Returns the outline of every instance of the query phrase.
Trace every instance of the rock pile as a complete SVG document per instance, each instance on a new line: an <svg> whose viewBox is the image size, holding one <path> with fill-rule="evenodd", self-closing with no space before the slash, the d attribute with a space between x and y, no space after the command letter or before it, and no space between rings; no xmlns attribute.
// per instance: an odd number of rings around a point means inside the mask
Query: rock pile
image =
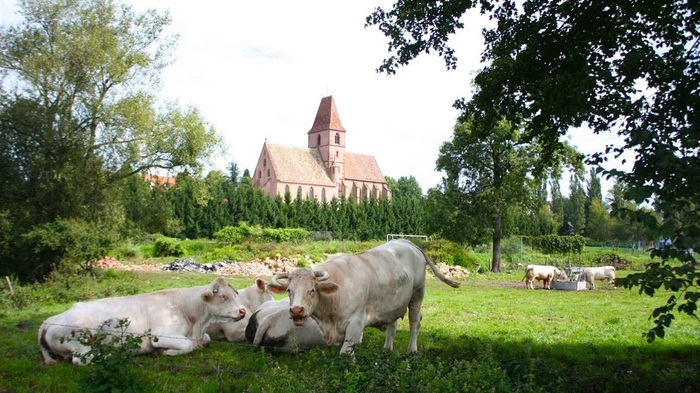
<svg viewBox="0 0 700 393"><path fill-rule="evenodd" d="M112 258L104 258L95 263L95 267L126 270L147 271L173 271L203 273L214 273L227 276L268 277L278 273L291 271L299 266L299 258L291 257L283 257L278 253L275 258L257 259L247 262L241 262L227 261L211 263L199 263L190 258L176 260L166 265L125 265ZM444 263L436 263L437 268L446 276L450 278L469 277L470 272L461 266L451 266ZM315 265L309 256L304 256L305 266L310 267ZM430 273L430 269L426 269Z"/></svg>

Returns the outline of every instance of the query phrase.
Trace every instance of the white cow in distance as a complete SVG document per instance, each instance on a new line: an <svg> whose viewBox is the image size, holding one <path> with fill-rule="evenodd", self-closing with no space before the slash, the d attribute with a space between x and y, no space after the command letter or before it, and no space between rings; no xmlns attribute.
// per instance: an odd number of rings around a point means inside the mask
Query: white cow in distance
<svg viewBox="0 0 700 393"><path fill-rule="evenodd" d="M461 284L445 277L423 251L409 240L393 240L365 252L350 255L346 254L333 255L313 269L297 269L290 272L277 274L272 277L271 289L277 293L287 292L289 296L289 313L295 326L304 326L310 317L318 324L327 345L342 344L341 354L351 354L353 346L362 342L364 327L371 326L386 331L384 348L392 351L394 337L397 330L397 320L408 312L410 331L408 352L417 352L417 338L421 320L421 305L425 293L426 267L430 268L438 279L455 288Z"/></svg>
<svg viewBox="0 0 700 393"><path fill-rule="evenodd" d="M269 284L261 278L257 278L254 284L239 291L238 300L239 305L247 310L245 317L240 320L222 323L219 322L211 324L206 331L212 340L218 340L225 339L230 342L246 342L246 327L251 316L262 304L273 299L273 295L269 288Z"/></svg>
<svg viewBox="0 0 700 393"><path fill-rule="evenodd" d="M566 273L554 266L550 265L528 265L525 269L525 274L523 280L526 280L526 289L534 289L534 280L543 281L543 289L551 289L552 282L556 279L566 279Z"/></svg>
<svg viewBox="0 0 700 393"><path fill-rule="evenodd" d="M238 304L238 291L222 278L217 278L209 285L186 288L166 289L150 293L101 299L92 301L75 303L69 310L49 318L43 322L38 331L38 343L46 364L56 364L56 358L72 358L72 364L82 364L79 356L87 353L91 348L81 345L76 337L87 328L94 335L106 321L111 329L122 319L128 319L129 323L126 333L141 335L150 330L152 337L143 337L139 354L158 352L167 355L177 355L190 352L208 343L210 339L206 332L207 327L214 322L224 322L241 320L245 316L246 310Z"/></svg>
<svg viewBox="0 0 700 393"><path fill-rule="evenodd" d="M578 277L578 281L585 281L590 285L590 289L595 290L595 280L606 281L608 285L610 284L614 284L616 273L615 267L611 266L604 266L600 267L584 268L581 272Z"/></svg>

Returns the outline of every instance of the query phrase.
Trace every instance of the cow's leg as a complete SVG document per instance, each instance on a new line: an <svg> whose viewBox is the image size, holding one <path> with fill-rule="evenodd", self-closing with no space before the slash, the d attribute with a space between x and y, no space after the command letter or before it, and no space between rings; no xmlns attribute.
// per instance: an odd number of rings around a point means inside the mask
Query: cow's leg
<svg viewBox="0 0 700 393"><path fill-rule="evenodd" d="M362 318L352 317L347 325L345 333L345 337L340 353L343 354L351 354L354 345L362 342L362 339L364 326L362 322Z"/></svg>
<svg viewBox="0 0 700 393"><path fill-rule="evenodd" d="M198 346L196 341L183 335L164 335L162 336L158 336L158 341L153 341L152 343L153 347L163 349L162 353L165 355L171 356L183 354L191 352Z"/></svg>
<svg viewBox="0 0 700 393"><path fill-rule="evenodd" d="M420 311L425 291L424 287L414 291L413 295L409 303L408 308L410 332L410 338L407 352L412 353L417 352L417 339L420 328L420 325L422 317Z"/></svg>
<svg viewBox="0 0 700 393"><path fill-rule="evenodd" d="M397 329L397 322L395 321L391 323L385 325L386 329L385 343L384 348L389 351L393 351L393 341L395 337Z"/></svg>

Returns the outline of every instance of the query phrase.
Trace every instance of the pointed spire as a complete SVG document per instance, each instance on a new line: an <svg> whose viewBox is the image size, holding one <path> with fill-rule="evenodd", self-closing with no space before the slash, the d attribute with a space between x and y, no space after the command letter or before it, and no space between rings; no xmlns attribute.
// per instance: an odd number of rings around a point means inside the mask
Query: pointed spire
<svg viewBox="0 0 700 393"><path fill-rule="evenodd" d="M315 132L328 130L345 131L340 121L334 101L332 96L327 96L322 98L312 128L308 133L310 134Z"/></svg>

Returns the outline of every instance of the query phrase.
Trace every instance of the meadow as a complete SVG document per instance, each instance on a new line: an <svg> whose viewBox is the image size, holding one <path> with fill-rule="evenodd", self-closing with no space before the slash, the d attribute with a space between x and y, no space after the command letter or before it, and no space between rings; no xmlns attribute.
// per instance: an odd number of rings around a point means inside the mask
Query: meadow
<svg viewBox="0 0 700 393"><path fill-rule="evenodd" d="M477 391L502 392L700 392L700 321L679 314L665 337L649 345L641 335L652 326L648 318L652 309L662 304L669 295L663 292L652 298L627 290L600 285L596 291L573 291L541 290L541 282L534 291L525 289L522 270L512 270L499 274L477 274L461 279L462 287L454 289L430 277L424 303L418 355L405 355L408 338L407 320L400 321L394 352L383 351L383 333L370 328L366 329L363 343L357 347L354 356L339 356L339 348L318 349L296 355L278 354L245 344L214 342L207 347L186 355L176 356L138 356L130 366L141 390L157 392L272 392L284 391L343 392L454 392ZM90 367L76 367L65 361L53 366L45 366L37 345L37 329L43 320L68 308L77 300L147 292L170 287L182 287L208 284L215 276L208 274L96 270L93 275L58 274L43 285L17 286L14 300L4 288L0 302L0 392L67 392L100 391L100 387L89 385L86 379ZM226 277L239 289L253 284L251 277Z"/></svg>

